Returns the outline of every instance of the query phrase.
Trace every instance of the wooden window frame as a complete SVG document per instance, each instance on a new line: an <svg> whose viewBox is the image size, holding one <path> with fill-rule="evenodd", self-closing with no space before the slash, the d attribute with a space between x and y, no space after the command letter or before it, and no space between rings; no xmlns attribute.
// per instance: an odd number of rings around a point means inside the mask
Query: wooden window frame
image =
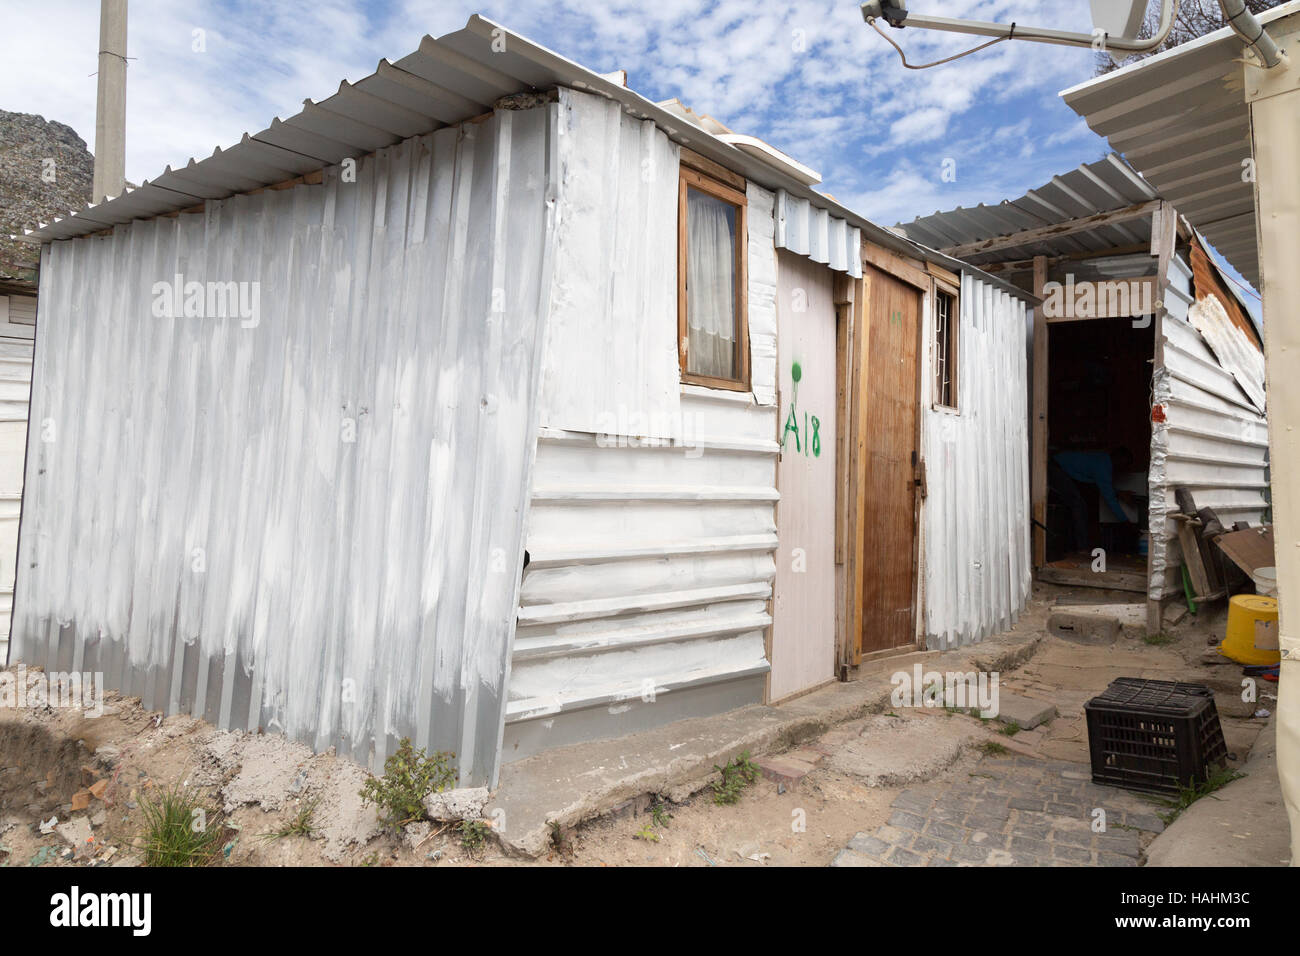
<svg viewBox="0 0 1300 956"><path fill-rule="evenodd" d="M933 409L956 414L961 413L960 392L960 337L961 331L960 292L954 285L936 279L933 283L933 319L935 334L931 374L931 405ZM945 361L949 372L951 405L942 401L942 391L938 376L938 355L940 344L937 324L939 297L942 293L952 299L949 315L949 333Z"/></svg>
<svg viewBox="0 0 1300 956"><path fill-rule="evenodd" d="M751 390L747 294L747 198L744 190L683 165L679 174L678 261L678 346L681 383L711 388L746 392ZM687 194L692 188L736 206L736 234L735 251L737 259L735 271L736 288L734 295L736 320L735 363L738 378L732 379L688 373L688 341L686 272L687 268Z"/></svg>

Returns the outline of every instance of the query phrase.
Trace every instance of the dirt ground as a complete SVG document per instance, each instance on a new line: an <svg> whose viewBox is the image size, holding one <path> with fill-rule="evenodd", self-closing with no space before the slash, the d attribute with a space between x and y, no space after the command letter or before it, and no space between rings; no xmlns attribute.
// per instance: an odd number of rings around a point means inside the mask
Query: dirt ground
<svg viewBox="0 0 1300 956"><path fill-rule="evenodd" d="M224 828L220 865L343 865L824 866L853 835L884 824L900 788L938 775L974 773L986 742L1004 743L1019 754L1088 763L1083 703L1120 675L1198 681L1212 686L1234 765L1241 765L1263 723L1254 712L1275 707L1276 685L1261 682L1258 702L1241 702L1240 667L1204 663L1208 647L1223 636L1223 613L1209 611L1170 628L1160 643L1127 632L1112 646L1092 646L1047 636L1029 662L1001 678L1003 690L1056 703L1058 715L1050 724L1006 738L996 725L939 710L908 709L849 722L799 747L816 769L789 785L760 777L733 805L716 805L707 787L682 803L664 804L657 825L648 809L652 797L560 835L557 848L539 861L508 858L492 840L477 854L463 848L455 825L419 827L410 833L389 834L359 795L366 771L329 753L318 755L278 736L223 732L195 718L146 712L137 700L106 693L104 716L92 719L73 709L44 707L0 710L0 865L140 865L144 802L164 787L189 786L203 796L213 821ZM1038 585L1016 631L1042 632L1048 612L1059 605L1129 601L1132 596ZM312 806L313 836L275 836L306 806Z"/></svg>

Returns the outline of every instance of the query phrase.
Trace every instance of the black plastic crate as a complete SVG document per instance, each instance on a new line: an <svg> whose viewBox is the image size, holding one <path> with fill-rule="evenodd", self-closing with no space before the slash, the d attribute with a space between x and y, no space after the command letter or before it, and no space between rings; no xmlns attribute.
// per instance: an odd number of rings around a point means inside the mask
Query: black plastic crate
<svg viewBox="0 0 1300 956"><path fill-rule="evenodd" d="M1177 794L1180 788L1205 781L1215 768L1226 761L1227 751L1212 691L1205 685L1125 677L1114 680L1105 692L1085 703L1093 782L1149 792Z"/></svg>

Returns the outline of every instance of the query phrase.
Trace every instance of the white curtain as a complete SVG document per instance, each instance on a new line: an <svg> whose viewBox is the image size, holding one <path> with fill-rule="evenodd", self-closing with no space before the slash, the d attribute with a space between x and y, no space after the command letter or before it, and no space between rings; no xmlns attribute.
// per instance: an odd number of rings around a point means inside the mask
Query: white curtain
<svg viewBox="0 0 1300 956"><path fill-rule="evenodd" d="M735 234L736 212L735 207L719 199L693 189L687 191L687 308L688 348L687 369L688 373L731 379L736 378L735 357Z"/></svg>

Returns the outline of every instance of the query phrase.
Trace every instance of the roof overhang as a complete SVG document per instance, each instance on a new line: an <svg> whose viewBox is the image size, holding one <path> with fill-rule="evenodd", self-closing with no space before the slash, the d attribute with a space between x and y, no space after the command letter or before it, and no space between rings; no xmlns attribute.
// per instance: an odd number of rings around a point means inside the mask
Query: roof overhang
<svg viewBox="0 0 1300 956"><path fill-rule="evenodd" d="M1064 173L1014 199L935 213L898 226L910 238L979 266L1028 260L1040 255L1052 258L1084 256L1151 244L1150 206L1160 198L1155 189L1113 152L1103 159Z"/></svg>
<svg viewBox="0 0 1300 956"><path fill-rule="evenodd" d="M1252 151L1243 73L1244 43L1227 27L1064 91L1060 96L1188 220L1244 278L1259 287L1259 256L1257 247L1253 182L1246 173ZM1294 0L1257 15L1276 42L1300 30L1300 0Z"/></svg>

